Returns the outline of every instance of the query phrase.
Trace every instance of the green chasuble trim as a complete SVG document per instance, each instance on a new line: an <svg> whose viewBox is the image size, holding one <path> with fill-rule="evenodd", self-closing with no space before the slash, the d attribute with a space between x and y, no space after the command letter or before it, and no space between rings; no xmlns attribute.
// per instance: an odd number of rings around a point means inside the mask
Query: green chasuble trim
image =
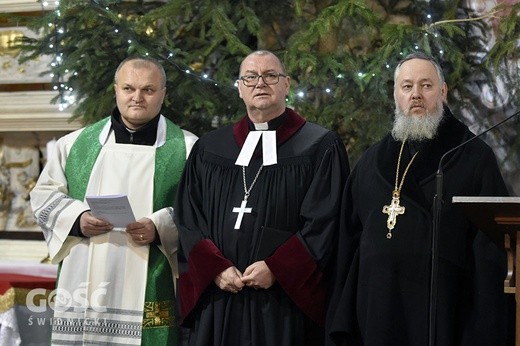
<svg viewBox="0 0 520 346"><path fill-rule="evenodd" d="M85 192L89 181L91 172L102 146L99 140L99 136L106 123L111 119L108 117L84 129L74 143L68 156L65 167L65 175L66 175L69 194L72 198L83 201L85 196Z"/></svg>
<svg viewBox="0 0 520 346"><path fill-rule="evenodd" d="M177 331L175 317L175 295L173 289L163 289L167 287L172 287L173 279L170 265L167 259L156 245L150 244L142 335L142 345L177 345ZM175 193L184 168L186 157L186 146L182 129L166 118L166 142L156 150L155 160L153 204L154 211L173 205ZM99 140L99 135L111 117L107 117L96 123L85 128L76 140L72 147L66 162L65 171L69 189L69 195L74 199L84 200L87 187L92 169L101 150L102 146Z"/></svg>

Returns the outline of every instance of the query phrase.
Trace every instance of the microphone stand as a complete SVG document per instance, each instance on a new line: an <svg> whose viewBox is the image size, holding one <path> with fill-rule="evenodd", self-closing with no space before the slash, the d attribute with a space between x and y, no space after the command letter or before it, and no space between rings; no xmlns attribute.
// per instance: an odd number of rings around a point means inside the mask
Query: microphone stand
<svg viewBox="0 0 520 346"><path fill-rule="evenodd" d="M436 318L437 296L438 252L438 237L443 200L443 176L442 165L445 157L460 148L464 146L469 142L481 136L512 118L520 114L520 111L519 111L501 121L482 132L472 137L444 153L439 161L438 169L436 173L436 188L433 203L433 220L431 242L431 267L430 290L429 319L429 346L435 346L436 334Z"/></svg>

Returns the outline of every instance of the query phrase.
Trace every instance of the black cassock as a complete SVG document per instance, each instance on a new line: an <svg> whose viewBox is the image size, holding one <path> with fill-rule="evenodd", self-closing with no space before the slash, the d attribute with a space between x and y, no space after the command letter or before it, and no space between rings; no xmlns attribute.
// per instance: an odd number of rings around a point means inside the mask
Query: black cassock
<svg viewBox="0 0 520 346"><path fill-rule="evenodd" d="M429 319L431 256L432 207L435 190L435 174L442 154L471 137L472 133L445 108L445 118L439 129L438 136L429 142L405 144L399 175L401 178L415 148L419 152L405 179L400 201L406 212L398 217L391 239L387 239L387 215L382 213L383 206L390 204L394 187L397 161L401 144L389 135L366 152L356 165L346 185L342 203L337 282L328 314L328 328L339 344L354 345L429 345ZM507 328L511 326L511 303L503 292L503 284L506 274L505 254L485 235L474 227L461 211L451 203L452 196L504 196L508 194L492 150L478 138L445 159L443 171L444 176L443 203L439 230L436 326L436 345L506 345Z"/></svg>
<svg viewBox="0 0 520 346"><path fill-rule="evenodd" d="M248 199L247 206L253 212L244 214L240 229L234 229L238 214L232 210L240 206L244 196L242 167L234 164L252 124L245 118L233 126L227 126L207 134L198 141L191 152L182 181L179 186L175 215L181 246L179 261L180 270L179 295L182 325L190 328L189 345L290 345L319 344L323 342L322 328L325 316L325 306L328 295L328 267L337 237L337 221L342 189L349 172L348 160L344 145L338 135L317 125L307 122L290 108L285 113L268 124L270 129L276 128L278 164L263 167ZM241 272L256 260L264 260L276 278L275 284L267 290L245 287L237 294L221 291L212 281L218 274L234 264ZM262 164L262 154L257 152L246 169L246 184L248 189Z"/></svg>

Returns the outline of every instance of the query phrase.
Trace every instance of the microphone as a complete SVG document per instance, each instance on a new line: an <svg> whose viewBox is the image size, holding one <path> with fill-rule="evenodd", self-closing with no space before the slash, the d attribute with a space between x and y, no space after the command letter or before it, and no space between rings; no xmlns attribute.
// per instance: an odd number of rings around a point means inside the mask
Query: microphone
<svg viewBox="0 0 520 346"><path fill-rule="evenodd" d="M438 232L440 224L443 195L443 162L446 157L475 139L480 137L514 117L520 115L520 110L480 133L473 136L467 140L452 148L443 154L439 161L438 168L436 174L436 187L433 205L433 217L432 238L431 253L432 251L431 264L430 295L429 316L429 346L435 346L436 317L437 295L437 270Z"/></svg>
<svg viewBox="0 0 520 346"><path fill-rule="evenodd" d="M445 153L443 155L439 161L438 169L437 171L437 175L442 175L442 164L445 157L460 148L464 146L469 142L483 135L499 126L503 123L520 114L520 111L519 111L497 123L489 128L465 141L449 150Z"/></svg>

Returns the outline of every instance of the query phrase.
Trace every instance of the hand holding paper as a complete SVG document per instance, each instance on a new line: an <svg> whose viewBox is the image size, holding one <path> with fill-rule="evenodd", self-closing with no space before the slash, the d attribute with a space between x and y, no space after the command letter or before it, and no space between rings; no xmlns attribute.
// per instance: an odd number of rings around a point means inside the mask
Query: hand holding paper
<svg viewBox="0 0 520 346"><path fill-rule="evenodd" d="M98 218L108 221L116 228L125 228L129 224L135 222L135 218L127 196L125 195L108 195L104 196L87 196L86 200L90 207L93 215Z"/></svg>

